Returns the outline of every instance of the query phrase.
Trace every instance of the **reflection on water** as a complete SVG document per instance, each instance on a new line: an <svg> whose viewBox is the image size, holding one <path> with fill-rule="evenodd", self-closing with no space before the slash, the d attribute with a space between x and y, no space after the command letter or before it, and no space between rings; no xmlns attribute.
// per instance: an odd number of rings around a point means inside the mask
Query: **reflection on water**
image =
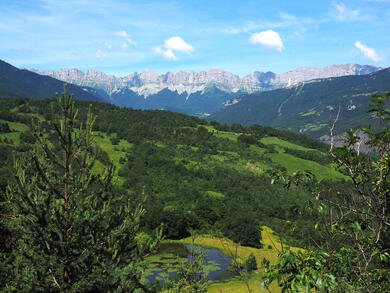
<svg viewBox="0 0 390 293"><path fill-rule="evenodd" d="M153 283L156 282L162 283L169 277L173 277L176 275L175 271L175 267L186 262L189 263L191 258L190 253L191 249L191 245L185 245L177 243L162 243L159 247L158 253L159 254L148 259L149 264L149 269L146 276L149 282ZM208 274L207 278L211 281L220 282L224 282L228 281L235 276L229 269L232 259L224 254L218 249L206 249L199 247L201 251L206 251L206 262L205 264ZM194 248L198 248L196 245Z"/></svg>

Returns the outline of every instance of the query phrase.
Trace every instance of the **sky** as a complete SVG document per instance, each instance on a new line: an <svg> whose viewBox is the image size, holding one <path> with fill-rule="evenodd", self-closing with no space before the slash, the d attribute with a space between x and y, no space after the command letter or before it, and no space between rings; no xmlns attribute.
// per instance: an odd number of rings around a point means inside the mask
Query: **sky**
<svg viewBox="0 0 390 293"><path fill-rule="evenodd" d="M64 68L77 68L81 70L96 70L122 77L133 72L153 70L159 73L185 71L205 71L215 68L221 68L241 76L258 71L272 71L279 74L300 67L322 67L333 64L357 63L388 67L390 59L390 0L347 0L333 1L319 0L273 1L253 0L230 1L194 0L168 1L107 0L0 0L0 59L20 68L33 68L43 71Z"/></svg>

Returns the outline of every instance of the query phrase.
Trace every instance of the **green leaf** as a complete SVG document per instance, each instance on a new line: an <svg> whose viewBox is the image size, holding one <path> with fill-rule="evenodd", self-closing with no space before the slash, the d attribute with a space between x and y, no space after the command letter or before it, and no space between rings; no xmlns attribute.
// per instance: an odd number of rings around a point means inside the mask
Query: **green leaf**
<svg viewBox="0 0 390 293"><path fill-rule="evenodd" d="M360 224L356 221L352 224L351 223L351 227L356 231L354 232L361 232L361 228Z"/></svg>

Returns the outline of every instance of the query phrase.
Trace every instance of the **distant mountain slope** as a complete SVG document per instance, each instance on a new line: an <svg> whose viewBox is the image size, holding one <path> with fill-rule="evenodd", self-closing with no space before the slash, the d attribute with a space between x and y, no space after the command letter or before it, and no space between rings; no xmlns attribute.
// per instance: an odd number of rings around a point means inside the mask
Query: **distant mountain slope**
<svg viewBox="0 0 390 293"><path fill-rule="evenodd" d="M226 102L240 94L240 92L236 93L229 93L221 90L215 86L210 86L201 91L198 91L191 94L176 92L178 91L172 91L166 88L157 93L151 95L146 98L129 89L124 88L115 92L111 95L111 101L116 105L123 107L131 107L137 109L160 109L169 110L181 113L200 116L206 116L222 108Z"/></svg>
<svg viewBox="0 0 390 293"><path fill-rule="evenodd" d="M315 137L328 133L328 125L330 109L334 108L336 112L338 107L341 106L341 115L336 127L340 131L359 125L368 125L367 111L370 98L375 93L381 93L390 91L390 68L367 75L355 76L348 76L324 79L318 79L301 83L293 87L246 95L239 97L240 102L226 107L209 117L210 120L216 120L222 123L240 123L244 125L259 124L306 134Z"/></svg>
<svg viewBox="0 0 390 293"><path fill-rule="evenodd" d="M40 99L50 97L54 97L56 92L62 92L64 81L61 81L48 76L45 76L26 70L19 69L1 60L0 61L0 98L9 97L29 97L35 99ZM72 84L68 84L68 91L75 94L76 99L93 101L108 102L109 100L107 96L105 97L99 95L97 90L89 87L82 87ZM100 93L104 95L106 93Z"/></svg>

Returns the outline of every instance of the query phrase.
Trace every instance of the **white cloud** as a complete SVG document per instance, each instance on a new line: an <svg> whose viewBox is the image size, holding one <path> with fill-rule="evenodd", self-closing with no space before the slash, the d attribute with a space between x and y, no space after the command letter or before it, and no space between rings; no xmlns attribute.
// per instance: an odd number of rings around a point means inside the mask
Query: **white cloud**
<svg viewBox="0 0 390 293"><path fill-rule="evenodd" d="M169 59L171 59L177 61L178 59L175 55L171 49L166 49L168 50L163 51L163 55L167 57Z"/></svg>
<svg viewBox="0 0 390 293"><path fill-rule="evenodd" d="M292 14L281 12L271 21L262 20L256 21L247 21L240 26L234 27L229 27L222 29L222 33L232 35L243 33L249 33L261 30L271 29L274 30L284 28L292 29L299 33L303 33L314 28L319 24L327 22L327 20L323 19L315 19L308 17L298 17Z"/></svg>
<svg viewBox="0 0 390 293"><path fill-rule="evenodd" d="M332 5L334 9L334 16L337 20L342 21L357 21L366 20L370 17L366 15L361 15L360 11L356 9L356 10L351 9L347 8L345 4L333 2Z"/></svg>
<svg viewBox="0 0 390 293"><path fill-rule="evenodd" d="M191 54L194 50L194 49L191 45L187 43L181 38L176 36L177 37L172 37L166 40L164 44L165 48L176 51L186 52L184 53Z"/></svg>
<svg viewBox="0 0 390 293"><path fill-rule="evenodd" d="M107 54L100 49L97 50L95 55L97 59L100 59L107 56Z"/></svg>
<svg viewBox="0 0 390 293"><path fill-rule="evenodd" d="M124 39L125 39L128 44L132 44L130 45L136 46L136 42L132 40L126 31L120 30L122 31L119 31L114 33L115 35Z"/></svg>
<svg viewBox="0 0 390 293"><path fill-rule="evenodd" d="M175 53L176 52L182 52L191 55L191 54L194 50L193 46L184 41L182 38L175 36L177 37L172 37L166 40L165 41L163 46L158 46L154 48L154 51L168 59L172 60L177 61L178 59Z"/></svg>
<svg viewBox="0 0 390 293"><path fill-rule="evenodd" d="M127 50L128 48L128 44L127 43L123 43L121 46L121 47L123 50Z"/></svg>
<svg viewBox="0 0 390 293"><path fill-rule="evenodd" d="M279 34L276 32L272 30L266 30L268 31L264 31L257 33L253 33L250 38L250 42L254 44L260 44L271 49L276 51L280 53L284 48L282 40Z"/></svg>
<svg viewBox="0 0 390 293"><path fill-rule="evenodd" d="M377 53L374 48L371 48L359 41L356 41L355 43L355 47L359 49L364 55L367 58L375 62L377 62L381 60L381 59Z"/></svg>
<svg viewBox="0 0 390 293"><path fill-rule="evenodd" d="M229 29L225 29L224 28L223 33L232 35L237 34L238 34L242 31L238 28L227 28Z"/></svg>
<svg viewBox="0 0 390 293"><path fill-rule="evenodd" d="M161 46L158 46L154 48L154 51L162 55L166 58L172 60L177 61L178 59L172 50L173 49L162 49Z"/></svg>

